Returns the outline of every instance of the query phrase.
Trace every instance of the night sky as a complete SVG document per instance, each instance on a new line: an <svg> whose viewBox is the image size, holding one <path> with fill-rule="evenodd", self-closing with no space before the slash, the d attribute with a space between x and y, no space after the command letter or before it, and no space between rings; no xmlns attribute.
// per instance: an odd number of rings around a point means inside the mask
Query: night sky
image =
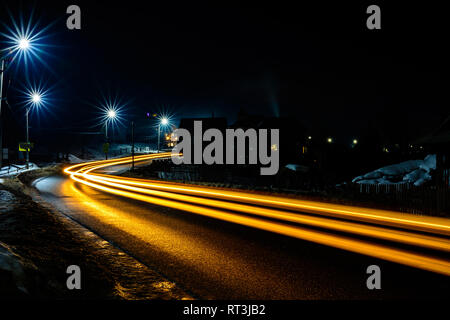
<svg viewBox="0 0 450 320"><path fill-rule="evenodd" d="M50 54L41 56L50 67L38 62L30 70L31 77L44 77L51 87L52 107L46 114L40 114L36 126L43 129L91 130L96 123L96 110L92 105L101 100L102 94L117 96L127 103L125 119L144 117L147 111L170 111L177 119L185 117L226 116L232 123L240 109L256 114L294 118L312 132L322 132L344 139L361 135L366 129L382 130L391 135L412 138L436 126L448 113L448 83L444 81L444 69L448 58L445 10L435 5L417 6L404 4L397 7L379 2L382 13L382 30L366 29L366 6L374 3L335 4L319 3L314 7L292 2L241 2L97 1L1 1L0 18L6 24L10 24L8 9L16 20L22 15L26 21L34 7L41 28L51 24L45 42L51 46L45 49ZM80 5L82 15L82 30L66 29L66 7L71 4ZM8 98L12 106L20 104L14 89L24 82L22 68L8 74L12 80ZM22 114L12 107L13 116L20 121Z"/></svg>

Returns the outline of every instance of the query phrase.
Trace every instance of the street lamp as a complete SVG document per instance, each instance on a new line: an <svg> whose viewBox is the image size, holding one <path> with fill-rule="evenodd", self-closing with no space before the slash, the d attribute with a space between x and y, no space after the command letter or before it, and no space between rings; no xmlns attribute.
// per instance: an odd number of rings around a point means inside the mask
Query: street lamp
<svg viewBox="0 0 450 320"><path fill-rule="evenodd" d="M109 144L108 133L108 123L110 122L114 122L117 116L118 116L118 112L116 111L115 107L110 107L103 109L105 113L103 117L105 124L105 142L103 145L103 151L105 154L105 158L108 159Z"/></svg>
<svg viewBox="0 0 450 320"><path fill-rule="evenodd" d="M29 169L29 153L30 149L29 132L29 113L32 107L39 107L42 103L42 94L39 92L31 92L29 95L29 102L27 107L26 108L26 169Z"/></svg>
<svg viewBox="0 0 450 320"><path fill-rule="evenodd" d="M160 118L158 125L158 149L157 151L159 154L160 150L160 139L161 125L165 126L169 124L169 120L168 118L163 116L163 117Z"/></svg>
<svg viewBox="0 0 450 320"><path fill-rule="evenodd" d="M110 121L114 121L117 115L117 113L114 109L111 109L107 110L105 122L105 135L107 142L108 140L108 122Z"/></svg>
<svg viewBox="0 0 450 320"><path fill-rule="evenodd" d="M26 38L21 38L17 43L17 47L21 50L27 50L30 46L30 41Z"/></svg>
<svg viewBox="0 0 450 320"><path fill-rule="evenodd" d="M99 116L97 117L100 127L105 130L105 141L103 144L103 151L106 159L108 158L109 148L109 140L108 131L111 126L121 125L122 123L124 111L123 110L126 104L121 101L118 96L109 96L102 95L102 100L93 105L97 109L99 110Z"/></svg>
<svg viewBox="0 0 450 320"><path fill-rule="evenodd" d="M0 170L2 167L3 154L2 137L2 133L3 127L1 123L2 99L3 100L2 92L3 82L3 75L5 71L5 60L4 58L0 58L0 104Z"/></svg>
<svg viewBox="0 0 450 320"><path fill-rule="evenodd" d="M115 118L116 114L116 111L112 110L109 110L108 113L108 118L112 119Z"/></svg>
<svg viewBox="0 0 450 320"><path fill-rule="evenodd" d="M31 98L32 98L32 102L35 104L39 104L41 100L41 95L38 93L34 93Z"/></svg>

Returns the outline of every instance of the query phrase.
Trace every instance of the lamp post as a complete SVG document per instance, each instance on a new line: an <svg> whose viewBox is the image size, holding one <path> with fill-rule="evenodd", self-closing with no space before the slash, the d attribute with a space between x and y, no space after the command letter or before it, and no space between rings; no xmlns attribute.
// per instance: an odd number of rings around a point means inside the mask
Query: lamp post
<svg viewBox="0 0 450 320"><path fill-rule="evenodd" d="M114 120L116 116L116 111L112 109L111 109L107 111L107 116L105 122L105 136L107 143L108 141L108 122Z"/></svg>
<svg viewBox="0 0 450 320"><path fill-rule="evenodd" d="M109 148L110 144L109 145L108 128L110 123L114 124L116 120L120 120L120 108L119 108L114 104L109 103L105 106L100 106L102 117L101 115L101 120L100 124L104 123L105 129L105 141L103 145L103 152L105 155L105 159L108 159Z"/></svg>
<svg viewBox="0 0 450 320"><path fill-rule="evenodd" d="M159 154L160 150L160 139L161 125L166 126L169 122L168 118L164 117L162 117L159 122L158 127L158 149L157 151Z"/></svg>
<svg viewBox="0 0 450 320"><path fill-rule="evenodd" d="M3 162L2 164L3 159L3 155L2 136L2 131L3 129L1 121L2 102L3 98L2 94L3 80L3 75L5 71L5 60L1 58L0 65L0 110L0 168L2 168Z"/></svg>
<svg viewBox="0 0 450 320"><path fill-rule="evenodd" d="M26 169L29 169L29 153L30 149L29 132L29 113L32 107L41 105L42 97L40 93L35 92L30 95L30 104L26 109Z"/></svg>
<svg viewBox="0 0 450 320"><path fill-rule="evenodd" d="M133 171L135 167L134 160L135 154L134 137L134 121L131 121L131 134L132 150L132 166L131 170Z"/></svg>
<svg viewBox="0 0 450 320"><path fill-rule="evenodd" d="M29 141L29 114L30 108L29 106L26 110L26 169L29 169L29 152L30 148Z"/></svg>

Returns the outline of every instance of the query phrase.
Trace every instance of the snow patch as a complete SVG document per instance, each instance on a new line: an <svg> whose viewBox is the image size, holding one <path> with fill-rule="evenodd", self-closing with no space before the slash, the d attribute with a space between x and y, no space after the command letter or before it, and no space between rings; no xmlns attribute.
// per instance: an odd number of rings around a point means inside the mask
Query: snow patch
<svg viewBox="0 0 450 320"><path fill-rule="evenodd" d="M68 157L69 162L72 163L81 163L86 161L87 160L83 160L79 158L72 154L69 154Z"/></svg>
<svg viewBox="0 0 450 320"><path fill-rule="evenodd" d="M310 169L308 167L297 164L288 164L284 167L286 168L293 171L306 172Z"/></svg>
<svg viewBox="0 0 450 320"><path fill-rule="evenodd" d="M28 167L30 168L26 169L26 165L17 165L13 164L9 166L2 167L0 170L0 177L7 177L14 176L20 173L33 170L39 169L39 167L35 164L30 162Z"/></svg>
<svg viewBox="0 0 450 320"><path fill-rule="evenodd" d="M427 155L424 160L409 160L396 164L383 167L363 175L357 177L352 180L352 182L360 184L394 184L411 183L416 186L420 186L426 182L431 180L431 170L436 170L436 155Z"/></svg>
<svg viewBox="0 0 450 320"><path fill-rule="evenodd" d="M9 211L12 209L11 202L15 200L15 196L10 192L5 190L0 190L0 213Z"/></svg>

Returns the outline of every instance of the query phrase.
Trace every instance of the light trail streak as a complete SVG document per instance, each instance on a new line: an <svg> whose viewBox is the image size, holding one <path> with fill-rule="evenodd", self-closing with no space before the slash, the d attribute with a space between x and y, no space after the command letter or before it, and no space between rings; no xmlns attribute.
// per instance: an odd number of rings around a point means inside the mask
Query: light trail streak
<svg viewBox="0 0 450 320"><path fill-rule="evenodd" d="M450 241L445 241L440 238L422 235L413 234L406 232L393 230L377 227L367 226L355 223L340 221L338 222L334 220L286 212L270 209L221 201L182 195L176 195L177 200L201 205L219 208L227 208L228 210L241 212L245 213L284 221L310 225L311 226L325 228L337 231L346 232L387 240L401 242L406 244L420 246L432 249L450 252ZM172 199L174 197L173 193L129 186L126 190ZM89 180L120 189L123 189L123 184L106 181L91 176Z"/></svg>
<svg viewBox="0 0 450 320"><path fill-rule="evenodd" d="M131 157L98 161L70 166L64 170L75 181L106 192L125 197L172 208L285 235L371 256L443 274L450 275L450 261L402 249L397 249L382 245L341 235L330 234L326 232L307 229L303 225L329 230L348 233L366 237L384 240L450 253L450 225L447 219L431 217L419 217L395 212L307 201L271 196L180 184L99 174L92 171L107 167L130 163ZM170 157L170 153L135 156L135 162ZM409 230L418 230L427 232L433 235L418 234ZM360 221L378 224L377 226L362 224ZM391 229L382 226L392 226L406 230ZM319 217L296 212L319 214ZM282 211L277 209L287 209L295 212ZM302 225L286 224L285 222ZM343 221L335 218L353 221Z"/></svg>
<svg viewBox="0 0 450 320"><path fill-rule="evenodd" d="M386 225L403 228L446 235L450 235L450 225L447 219L432 217L424 217L381 210L354 207L293 199L233 191L219 190L213 188L193 186L189 185L138 179L126 178L122 177L116 178L107 175L97 174L91 174L83 177L88 178L95 176L105 181L115 182L125 185L139 186L157 190L163 190L182 194L186 194L246 203L301 212L305 212L324 215L328 215L334 217ZM90 168L85 171L86 175L97 168Z"/></svg>
<svg viewBox="0 0 450 320"><path fill-rule="evenodd" d="M330 216L334 217L360 221L416 230L421 231L442 234L448 236L450 235L450 222L446 219L435 217L418 216L390 211L341 205L279 197L242 192L223 190L219 190L212 188L181 184L139 179L120 177L120 179L112 177L108 175L96 174L90 174L89 177L95 176L100 177L106 181L117 182L123 184L144 187L152 189L161 190L179 193L239 202L282 209ZM84 171L87 174L98 168L92 167Z"/></svg>

